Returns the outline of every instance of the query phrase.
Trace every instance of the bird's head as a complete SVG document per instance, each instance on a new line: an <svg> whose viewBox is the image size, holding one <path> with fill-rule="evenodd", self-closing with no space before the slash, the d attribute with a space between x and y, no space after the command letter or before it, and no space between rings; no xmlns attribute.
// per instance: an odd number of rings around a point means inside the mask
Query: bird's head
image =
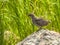
<svg viewBox="0 0 60 45"><path fill-rule="evenodd" d="M27 15L30 16L32 19L34 16L34 14L30 13L32 14Z"/></svg>

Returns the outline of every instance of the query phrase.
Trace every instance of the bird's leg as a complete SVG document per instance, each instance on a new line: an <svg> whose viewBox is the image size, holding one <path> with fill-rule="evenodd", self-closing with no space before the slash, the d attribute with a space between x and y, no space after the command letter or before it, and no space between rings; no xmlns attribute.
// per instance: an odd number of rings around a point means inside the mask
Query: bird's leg
<svg viewBox="0 0 60 45"><path fill-rule="evenodd" d="M42 29L46 29L42 26L41 25L40 30ZM42 27L43 27L44 28L42 28Z"/></svg>
<svg viewBox="0 0 60 45"><path fill-rule="evenodd" d="M41 25L37 31L41 30L42 28L42 27Z"/></svg>
<svg viewBox="0 0 60 45"><path fill-rule="evenodd" d="M42 28L42 26L40 26L40 31Z"/></svg>

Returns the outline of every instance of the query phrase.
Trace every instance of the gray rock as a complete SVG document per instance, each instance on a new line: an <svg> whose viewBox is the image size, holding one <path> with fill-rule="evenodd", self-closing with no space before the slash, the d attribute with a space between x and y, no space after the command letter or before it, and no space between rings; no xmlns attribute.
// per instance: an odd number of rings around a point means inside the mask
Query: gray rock
<svg viewBox="0 0 60 45"><path fill-rule="evenodd" d="M60 34L56 32L47 30L42 29L37 32L35 32L26 38L22 41L17 43L16 45L60 45Z"/></svg>

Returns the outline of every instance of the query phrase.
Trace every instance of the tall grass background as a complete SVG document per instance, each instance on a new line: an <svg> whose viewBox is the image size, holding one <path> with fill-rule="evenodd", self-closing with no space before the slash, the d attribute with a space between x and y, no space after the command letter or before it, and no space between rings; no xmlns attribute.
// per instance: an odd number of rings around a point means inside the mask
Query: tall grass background
<svg viewBox="0 0 60 45"><path fill-rule="evenodd" d="M35 16L40 18L41 17L44 19L51 21L51 23L47 26L44 28L55 31L60 32L60 0L0 0L0 45L15 45L17 42L22 40L29 35L35 31L37 31L38 27L32 24L31 18L28 16L28 14L34 12Z"/></svg>

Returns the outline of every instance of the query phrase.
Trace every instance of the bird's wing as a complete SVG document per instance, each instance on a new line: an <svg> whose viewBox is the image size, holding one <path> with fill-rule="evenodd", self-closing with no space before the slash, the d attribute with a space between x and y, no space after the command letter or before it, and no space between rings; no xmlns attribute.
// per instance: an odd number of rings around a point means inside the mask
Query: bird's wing
<svg viewBox="0 0 60 45"><path fill-rule="evenodd" d="M43 25L47 23L46 20L42 19L36 19L36 23L42 26Z"/></svg>
<svg viewBox="0 0 60 45"><path fill-rule="evenodd" d="M35 20L37 24L41 24L43 21L44 23L43 19L37 19Z"/></svg>
<svg viewBox="0 0 60 45"><path fill-rule="evenodd" d="M46 20L40 19L36 19L37 22L44 22Z"/></svg>

